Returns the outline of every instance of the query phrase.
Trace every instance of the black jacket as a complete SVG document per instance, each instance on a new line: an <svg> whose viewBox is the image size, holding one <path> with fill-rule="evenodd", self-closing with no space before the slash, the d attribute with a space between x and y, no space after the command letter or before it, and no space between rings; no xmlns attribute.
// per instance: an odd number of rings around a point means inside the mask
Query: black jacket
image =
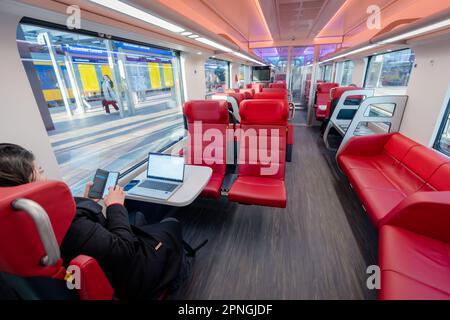
<svg viewBox="0 0 450 320"><path fill-rule="evenodd" d="M63 260L66 265L75 257L82 254L95 258L105 273L115 291L115 296L120 299L150 299L157 298L177 276L180 270L183 250L182 245L181 228L178 222L166 222L139 228L130 225L126 208L118 204L109 206L106 211L106 220L101 212L101 206L88 199L76 198L77 210L73 221L61 245L61 253Z"/></svg>

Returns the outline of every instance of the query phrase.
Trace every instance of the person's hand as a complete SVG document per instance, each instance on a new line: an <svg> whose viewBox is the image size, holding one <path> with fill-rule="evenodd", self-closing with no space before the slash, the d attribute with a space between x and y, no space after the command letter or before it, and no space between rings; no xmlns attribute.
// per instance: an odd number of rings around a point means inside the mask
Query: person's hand
<svg viewBox="0 0 450 320"><path fill-rule="evenodd" d="M84 191L83 197L85 198L89 198L89 196L88 196L93 185L93 182L91 181L87 183Z"/></svg>
<svg viewBox="0 0 450 320"><path fill-rule="evenodd" d="M110 186L108 195L104 198L104 202L106 206L107 207L111 205L116 204L124 205L125 197L125 192L124 192L122 187L118 186L114 187L116 188Z"/></svg>

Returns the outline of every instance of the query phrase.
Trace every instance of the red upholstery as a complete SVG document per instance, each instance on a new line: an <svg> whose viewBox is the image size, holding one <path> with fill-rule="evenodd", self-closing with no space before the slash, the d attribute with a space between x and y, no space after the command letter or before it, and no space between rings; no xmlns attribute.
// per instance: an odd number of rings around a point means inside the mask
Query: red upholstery
<svg viewBox="0 0 450 320"><path fill-rule="evenodd" d="M316 95L315 105L316 111L316 118L317 120L321 120L325 119L327 106L329 105L330 97L330 91L334 88L338 87L340 85L336 83L319 83L317 84Z"/></svg>
<svg viewBox="0 0 450 320"><path fill-rule="evenodd" d="M12 210L12 203L18 199L29 199L39 204L46 212L50 220L58 245L60 245L75 215L75 204L69 188L63 182L37 182L15 187L0 188L0 271L23 277L45 277L63 280L66 274L66 270L61 259L53 266L43 266L40 259L46 255L42 242L34 222L25 212ZM81 299L112 299L113 291L106 277L94 259L84 256L79 256L71 262L80 267L81 285L82 289L78 291Z"/></svg>
<svg viewBox="0 0 450 320"><path fill-rule="evenodd" d="M270 83L269 86L269 88L279 88L286 89L286 84L284 83Z"/></svg>
<svg viewBox="0 0 450 320"><path fill-rule="evenodd" d="M408 224L421 223L422 214L420 212L432 210L441 213L444 220L450 219L450 214L447 218L446 212L450 212L450 196L445 191L450 191L450 159L430 149L420 145L397 132L393 134L353 137L338 156L338 163L347 176L362 202L369 216L377 227L399 220L408 220ZM439 230L439 226L427 226L434 230Z"/></svg>
<svg viewBox="0 0 450 320"><path fill-rule="evenodd" d="M226 140L226 131L229 125L228 104L226 101L211 100L197 100L186 102L184 106L184 113L187 119L189 134L185 155L187 163L206 166L212 168L213 174L208 184L203 191L202 196L212 198L218 198L221 194L221 188L226 171L226 159L227 155ZM205 141L204 133L209 129L214 129L221 133L221 141L216 141L214 136L209 141ZM194 122L201 123L202 127L198 132L194 130ZM212 153L205 152L205 149L211 150L210 145L214 147Z"/></svg>
<svg viewBox="0 0 450 320"><path fill-rule="evenodd" d="M49 183L35 183L14 187L0 188L0 271L9 273L24 277L39 276L60 278L64 276L65 272L61 260L54 266L46 267L40 264L41 258L45 256L45 251L33 220L24 212L14 210L11 205L14 200L21 198L25 198L33 201L41 205L47 213L51 222L59 246L71 223L75 213L75 206L73 198L70 191L64 183L60 182L51 182ZM60 212L63 207L65 212ZM65 204L62 208L61 204Z"/></svg>
<svg viewBox="0 0 450 320"><path fill-rule="evenodd" d="M255 94L255 89L240 89L240 93L244 94L246 100L247 99L253 99L253 98Z"/></svg>
<svg viewBox="0 0 450 320"><path fill-rule="evenodd" d="M254 97L254 99L279 99L286 100L287 102L288 96L287 91L279 91L271 92L263 91L263 92L255 94Z"/></svg>
<svg viewBox="0 0 450 320"><path fill-rule="evenodd" d="M332 108L333 104L336 105L339 100L344 93L351 90L360 90L364 88L350 86L348 87L336 87L331 89L330 92L330 97L326 106L326 111L321 108L317 108L316 111L316 119L321 120L326 119L330 119L333 107ZM358 100L363 100L364 97L360 96L351 96L347 98L349 99Z"/></svg>
<svg viewBox="0 0 450 320"><path fill-rule="evenodd" d="M379 294L379 298L385 300L438 300L443 299L450 300L450 242L434 238L427 234L416 233L415 231L410 231L400 227L387 225L382 227L380 231L379 259L379 263L381 270L381 289ZM450 234L450 224L446 223L447 234ZM421 222L426 223L427 219Z"/></svg>
<svg viewBox="0 0 450 320"><path fill-rule="evenodd" d="M281 88L263 88L262 91L263 93L270 92L285 92L287 95L287 89Z"/></svg>
<svg viewBox="0 0 450 320"><path fill-rule="evenodd" d="M81 272L81 287L79 291L80 299L83 300L111 300L113 296L113 290L108 280L98 264L96 260L88 256L80 255L71 261L70 265L79 267Z"/></svg>
<svg viewBox="0 0 450 320"><path fill-rule="evenodd" d="M259 93L262 92L263 88L263 85L261 84L252 84L251 88L255 90L255 93Z"/></svg>
<svg viewBox="0 0 450 320"><path fill-rule="evenodd" d="M280 90L278 91L273 91L269 92L265 91L268 89L263 89L263 92L255 95L254 99L258 100L261 99L279 99L283 100L283 102L289 113L289 106L287 90L279 89L271 89L274 90ZM292 125L288 125L287 128L287 134L288 132L287 141L287 147L291 147L294 143L294 128Z"/></svg>
<svg viewBox="0 0 450 320"><path fill-rule="evenodd" d="M240 129L238 133L240 146L238 171L239 175L228 194L230 200L242 203L285 208L286 204L286 193L284 181L285 171L286 146L287 138L286 129L288 121L288 111L282 101L272 100L246 100L241 103L240 111L241 121ZM262 158L261 153L272 157L271 161ZM266 139L262 140L265 135Z"/></svg>

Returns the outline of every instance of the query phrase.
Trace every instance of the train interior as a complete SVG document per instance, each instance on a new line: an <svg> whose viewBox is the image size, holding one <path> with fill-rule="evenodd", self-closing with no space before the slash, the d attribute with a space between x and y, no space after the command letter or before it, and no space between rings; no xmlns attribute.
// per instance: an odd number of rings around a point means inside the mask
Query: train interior
<svg viewBox="0 0 450 320"><path fill-rule="evenodd" d="M142 212L147 223L157 223L169 214L181 222L183 240L197 251L189 279L173 294L160 294L159 299L172 300L450 300L450 0L149 0L4 0L0 2L1 76L0 143L17 144L31 151L49 180L13 186L0 186L0 284L11 288L22 299L48 299L53 282L27 281L36 277L65 282L73 265L81 272L82 286L56 297L83 300L112 300L118 298L108 272L97 257L81 254L71 261L64 261L59 249L75 213L74 197L83 197L87 183L94 180L99 169L117 173L117 184L125 189L125 205L128 212ZM178 181L173 157L183 160L180 184L165 197L149 196L138 183L160 177ZM166 167L164 155L171 157L170 166Z"/></svg>

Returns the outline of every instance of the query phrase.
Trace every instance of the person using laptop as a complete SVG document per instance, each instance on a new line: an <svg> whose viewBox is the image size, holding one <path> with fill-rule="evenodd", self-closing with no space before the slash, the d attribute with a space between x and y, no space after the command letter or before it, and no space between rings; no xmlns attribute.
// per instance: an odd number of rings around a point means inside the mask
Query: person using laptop
<svg viewBox="0 0 450 320"><path fill-rule="evenodd" d="M163 219L159 224L135 226L130 225L127 210L124 206L125 193L121 187L110 188L108 194L104 199L106 210L106 220L102 213L102 207L94 201L86 198L93 184L89 183L86 187L83 198L75 198L77 208L75 216L67 233L64 238L60 249L63 260L66 265L75 257L82 254L90 256L96 259L103 270L114 289L115 296L120 299L148 299L159 298L161 294L171 290L175 290L174 285L178 285L186 279L188 266L183 247L181 224L174 218ZM46 180L43 170L37 163L33 154L29 151L17 145L2 143L0 147L0 187L11 187L37 181L42 181Z"/></svg>

